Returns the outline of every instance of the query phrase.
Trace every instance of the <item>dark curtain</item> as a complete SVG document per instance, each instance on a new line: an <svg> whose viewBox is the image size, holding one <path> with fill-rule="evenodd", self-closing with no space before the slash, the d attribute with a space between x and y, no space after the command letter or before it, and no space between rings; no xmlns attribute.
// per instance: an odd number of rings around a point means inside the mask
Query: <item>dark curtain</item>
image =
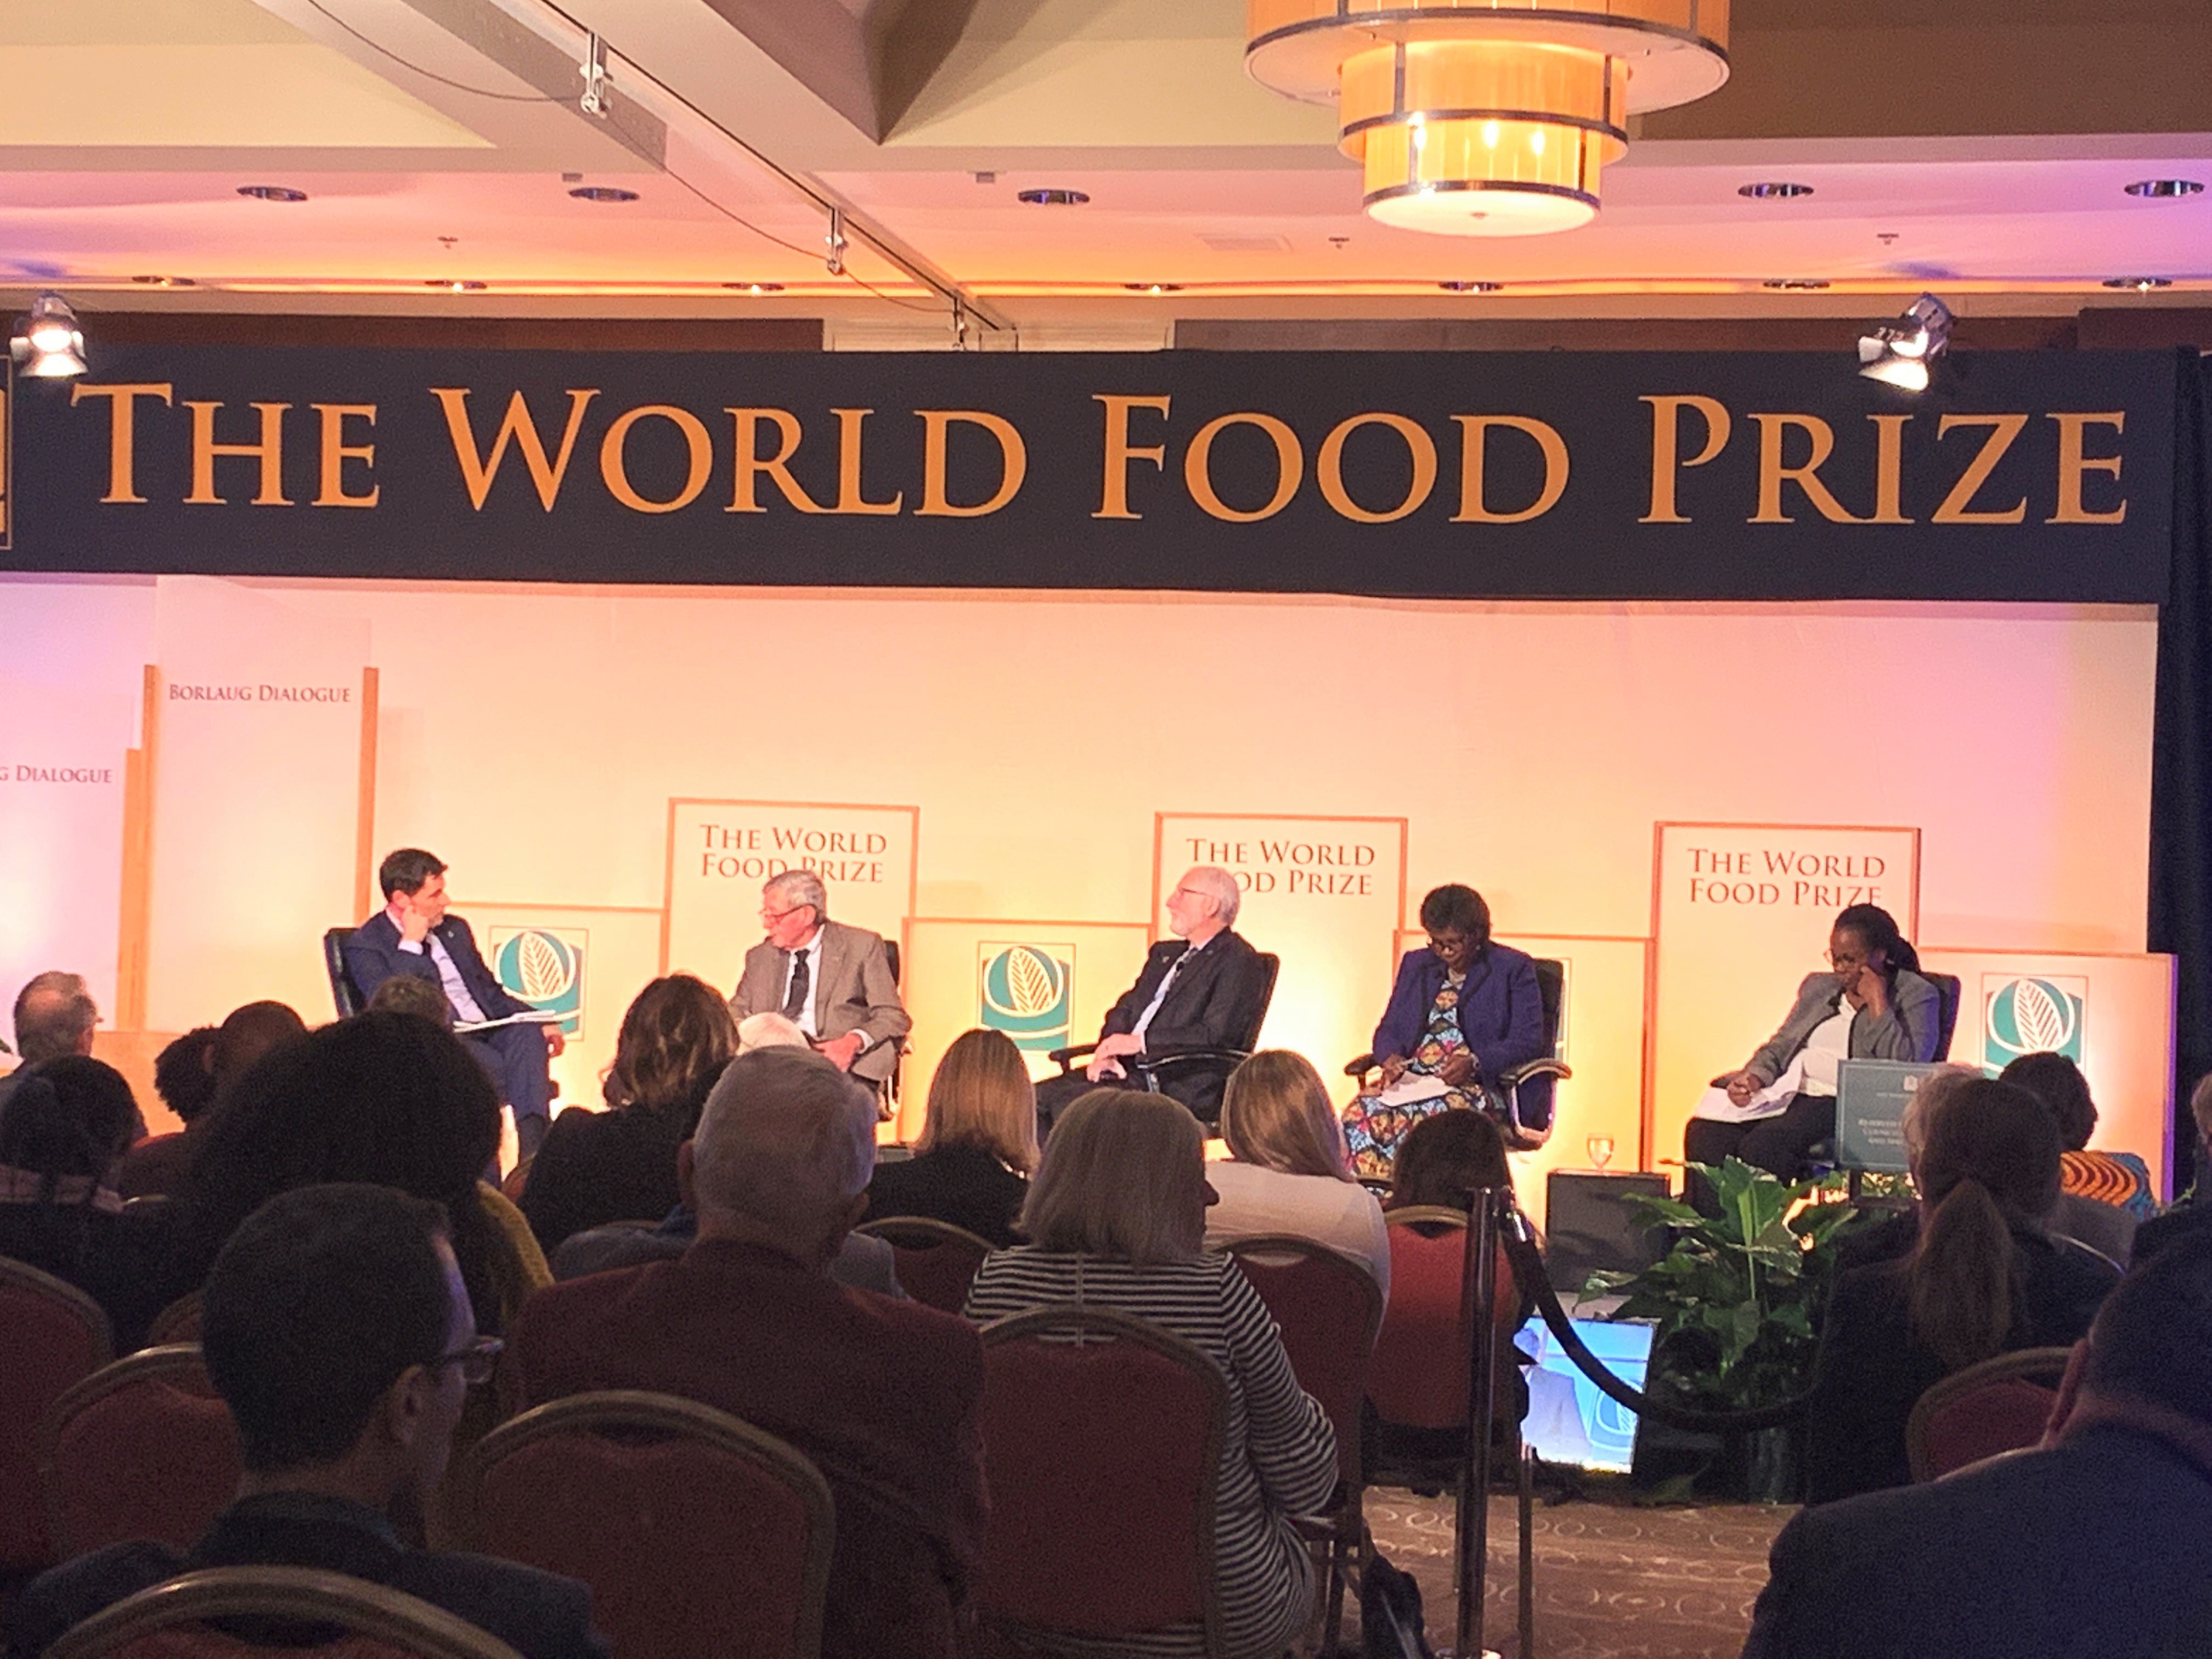
<svg viewBox="0 0 2212 1659"><path fill-rule="evenodd" d="M2170 1128L2177 1192L2191 1179L2197 1137L2186 1106L2189 1089L2212 1069L2212 361L2186 349L2179 373L2171 588L2159 628L2150 834L2148 949L2178 957L2175 1115Z"/></svg>

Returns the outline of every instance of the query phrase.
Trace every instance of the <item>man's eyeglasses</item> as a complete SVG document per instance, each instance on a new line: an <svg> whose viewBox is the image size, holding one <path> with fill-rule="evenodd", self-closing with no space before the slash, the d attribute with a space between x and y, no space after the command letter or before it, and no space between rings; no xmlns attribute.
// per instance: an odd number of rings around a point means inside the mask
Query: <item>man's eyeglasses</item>
<svg viewBox="0 0 2212 1659"><path fill-rule="evenodd" d="M763 923L773 924L810 907L805 905L799 905L782 911L772 911L763 908L759 912L759 918Z"/></svg>
<svg viewBox="0 0 2212 1659"><path fill-rule="evenodd" d="M441 1356L433 1368L441 1370L452 1365L459 1365L465 1384L473 1387L489 1382L504 1346L501 1339L480 1335L461 1349Z"/></svg>

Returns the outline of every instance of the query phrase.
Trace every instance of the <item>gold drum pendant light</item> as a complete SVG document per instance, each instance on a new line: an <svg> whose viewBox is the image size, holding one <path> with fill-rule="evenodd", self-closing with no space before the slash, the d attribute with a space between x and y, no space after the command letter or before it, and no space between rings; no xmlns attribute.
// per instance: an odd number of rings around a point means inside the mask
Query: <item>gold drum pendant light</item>
<svg viewBox="0 0 2212 1659"><path fill-rule="evenodd" d="M1626 153L1628 115L1692 100L1725 82L1728 0L1248 0L1247 70L1262 84L1294 99L1336 106L1344 154L1364 163L1364 206L1377 222L1409 229L1468 235L1532 235L1587 224L1599 209L1601 167Z"/></svg>

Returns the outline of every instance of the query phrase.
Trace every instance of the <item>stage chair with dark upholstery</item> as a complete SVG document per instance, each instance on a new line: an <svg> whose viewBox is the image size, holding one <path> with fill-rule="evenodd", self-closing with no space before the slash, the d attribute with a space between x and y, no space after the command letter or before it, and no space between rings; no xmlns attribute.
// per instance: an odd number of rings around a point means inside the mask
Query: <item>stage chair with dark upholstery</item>
<svg viewBox="0 0 2212 1659"><path fill-rule="evenodd" d="M928 1217L890 1217L863 1224L854 1231L886 1241L893 1249L899 1283L914 1299L940 1310L957 1314L964 1308L969 1289L985 1257L993 1250L989 1242L952 1224Z"/></svg>
<svg viewBox="0 0 2212 1659"><path fill-rule="evenodd" d="M52 1537L64 1559L118 1542L151 1539L188 1549L235 1496L241 1469L236 1432L228 1408L213 1390L197 1345L143 1349L100 1370L63 1395L40 1425L37 1455Z"/></svg>
<svg viewBox="0 0 2212 1659"><path fill-rule="evenodd" d="M1538 1079L1565 1080L1572 1077L1571 1068L1557 1055L1565 988L1565 965L1559 959L1533 958L1543 1014L1546 1053L1481 1083L1491 1115L1498 1121L1510 1150L1533 1151L1547 1144L1556 1124L1556 1102L1553 1119L1539 1129L1522 1122L1520 1091L1523 1085ZM1368 1091L1378 1057L1367 1052L1346 1063L1345 1074L1358 1080L1363 1092Z"/></svg>
<svg viewBox="0 0 2212 1659"><path fill-rule="evenodd" d="M435 1606L369 1581L338 1573L302 1568L254 1566L203 1570L159 1583L112 1606L69 1632L46 1649L47 1659L249 1659L252 1655L307 1655L308 1659L520 1659L513 1648ZM303 1650L296 1644L247 1644L209 1625L233 1619L275 1621L337 1632L337 1639Z"/></svg>
<svg viewBox="0 0 2212 1659"><path fill-rule="evenodd" d="M501 1426L470 1449L447 1491L455 1544L582 1580L592 1589L595 1625L608 1636L617 1659L812 1659L818 1653L835 1523L830 1489L810 1460L781 1440L697 1401L625 1389L578 1395L530 1410Z"/></svg>
<svg viewBox="0 0 2212 1659"><path fill-rule="evenodd" d="M1173 1624L1200 1623L1209 1659L1224 1659L1221 1611L1215 1587L1214 1521L1227 1408L1226 1384L1211 1359L1178 1336L1125 1314L1073 1306L1041 1309L992 1322L982 1329L986 1369L983 1435L991 1510L977 1601L984 1628L1014 1650L1104 1641Z"/></svg>
<svg viewBox="0 0 2212 1659"><path fill-rule="evenodd" d="M1327 1410L1337 1437L1340 1484L1328 1514L1320 1517L1313 1539L1324 1591L1316 1612L1322 1621L1321 1653L1324 1657L1338 1650L1345 1591L1368 1549L1359 1455L1363 1401L1384 1304L1380 1285L1359 1262L1308 1239L1289 1236L1255 1236L1237 1241L1229 1248L1276 1322L1298 1383Z"/></svg>
<svg viewBox="0 0 2212 1659"><path fill-rule="evenodd" d="M1943 1378L1927 1390L1916 1403L1905 1426L1908 1462L1915 1481L1931 1480L1986 1458L2038 1444L2057 1400L2057 1388L2071 1354L2069 1347L2045 1347L2002 1354Z"/></svg>
<svg viewBox="0 0 2212 1659"><path fill-rule="evenodd" d="M94 1299L71 1285L13 1260L0 1257L0 1333L4 1333L5 1358L0 1361L0 1576L43 1570L57 1559L40 1498L34 1450L38 1425L69 1390L109 1363L113 1355L110 1321Z"/></svg>
<svg viewBox="0 0 2212 1659"><path fill-rule="evenodd" d="M1255 952L1263 973L1263 983L1254 1016L1244 1030L1234 1034L1231 1043L1221 1047L1169 1045L1150 1053L1123 1056L1121 1062L1130 1074L1130 1085L1152 1092L1166 1092L1166 1084L1188 1075L1216 1071L1224 1079L1256 1048L1279 977L1281 957L1274 953ZM1070 1073L1097 1048L1096 1042L1051 1050L1046 1058L1060 1066L1062 1076Z"/></svg>
<svg viewBox="0 0 2212 1659"><path fill-rule="evenodd" d="M343 1019L361 1013L367 1003L354 983L343 959L343 948L356 930L350 927L327 928L323 937L323 954L337 1016Z"/></svg>

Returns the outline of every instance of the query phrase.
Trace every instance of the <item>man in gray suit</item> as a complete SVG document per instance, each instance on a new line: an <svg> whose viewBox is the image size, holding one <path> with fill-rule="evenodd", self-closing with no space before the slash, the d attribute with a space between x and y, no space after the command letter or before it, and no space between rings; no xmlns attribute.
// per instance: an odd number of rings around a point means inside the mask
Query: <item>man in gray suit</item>
<svg viewBox="0 0 2212 1659"><path fill-rule="evenodd" d="M801 869L781 872L764 884L760 916L768 937L748 951L730 1008L738 1020L765 1012L781 1012L796 1023L815 1048L840 1068L873 1083L882 1083L892 1073L912 1021L902 1004L882 937L870 931L829 921L826 892L815 872Z"/></svg>

